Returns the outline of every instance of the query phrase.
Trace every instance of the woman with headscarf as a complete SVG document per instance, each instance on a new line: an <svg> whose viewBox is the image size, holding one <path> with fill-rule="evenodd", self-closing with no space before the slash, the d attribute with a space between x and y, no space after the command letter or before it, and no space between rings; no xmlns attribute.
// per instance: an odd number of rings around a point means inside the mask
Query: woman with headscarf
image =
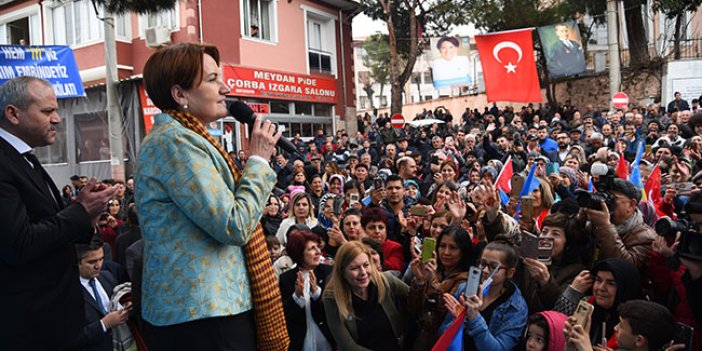
<svg viewBox="0 0 702 351"><path fill-rule="evenodd" d="M563 293L556 302L554 310L570 315L576 310L579 301L584 298L595 307L591 318L590 329L590 338L594 344L600 344L606 340L606 347L617 349L616 337L614 329L619 322L618 308L622 302L642 298L642 288L639 273L636 267L626 261L615 258L611 258L596 263L591 271L583 270ZM593 295L586 297L586 292L592 288Z"/></svg>

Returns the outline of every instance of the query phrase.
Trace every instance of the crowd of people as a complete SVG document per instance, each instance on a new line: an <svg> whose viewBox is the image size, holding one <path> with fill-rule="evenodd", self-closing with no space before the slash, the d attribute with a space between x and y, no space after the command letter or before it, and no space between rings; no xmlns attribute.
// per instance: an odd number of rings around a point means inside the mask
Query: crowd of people
<svg viewBox="0 0 702 351"><path fill-rule="evenodd" d="M702 304L698 294L702 286L702 254L693 247L700 237L681 242L681 237L696 236L702 213L702 177L702 114L691 110L667 111L657 104L611 112L566 104L558 108L526 106L516 113L511 107L468 110L455 122L446 109L431 113L444 122L423 128L393 129L386 115L372 118L353 139L341 130L334 135L319 134L306 142L296 135L292 140L298 148L298 154L273 153L269 162L277 178L260 220L280 287L291 350L430 350L458 317L463 318L461 350L564 350L567 344L578 350L681 350L685 342L701 347ZM117 191L98 224L106 258L102 270L111 270L114 276L139 286L140 251L143 247L133 202L134 184L131 178L125 183L117 182ZM501 194L494 184L509 161L516 176L532 173L538 183L529 194L531 206L524 206L517 194ZM653 172L660 172L660 196L653 196L615 172L622 162L630 174L639 148L643 148L638 165L643 184ZM529 232L554 244L548 258L525 257L520 245ZM655 226L659 220L689 220L689 228L677 228L678 233L656 233ZM483 283L478 294L466 294L470 267L480 269ZM594 307L584 324L573 316L582 300ZM694 329L691 339L673 341L679 322ZM244 169L248 160L246 150L230 154L237 168ZM604 195L594 206L583 207L582 193ZM422 247L427 238L436 242L432 257L422 257ZM68 199L81 187L80 176L64 192ZM591 175L596 164L608 166L608 174ZM426 112L416 119L430 118ZM700 109L696 99L691 108Z"/></svg>
<svg viewBox="0 0 702 351"><path fill-rule="evenodd" d="M566 103L561 106L486 107L483 112L467 108L459 120L443 107L417 116L442 121L419 128L393 129L386 114L359 119L359 133L352 137L341 131L328 136L321 129L310 141L294 135L295 153L280 153L275 147L282 133L259 115L252 123L248 148L229 155L203 126L228 115L217 47L183 42L155 51L144 67L144 83L149 96L162 111L141 146L135 176L124 182L74 176L61 193L32 150L55 142L59 105L48 81L24 76L0 85L0 160L9 167L0 168L0 223L4 228L0 245L0 273L8 284L0 294L11 302L4 314L0 340L10 350L52 349L247 350L459 350L682 350L702 347L702 251L702 116L698 100L688 104L679 96L665 108L656 103L612 112Z"/></svg>

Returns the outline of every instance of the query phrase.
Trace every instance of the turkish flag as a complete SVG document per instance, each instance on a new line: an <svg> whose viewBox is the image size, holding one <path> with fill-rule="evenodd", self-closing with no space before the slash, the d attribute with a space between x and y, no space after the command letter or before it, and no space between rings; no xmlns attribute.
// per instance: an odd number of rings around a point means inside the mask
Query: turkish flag
<svg viewBox="0 0 702 351"><path fill-rule="evenodd" d="M538 102L542 101L541 93L535 60L532 36L532 29L523 29L474 36L482 65L487 97L488 102L504 101L523 102Z"/></svg>

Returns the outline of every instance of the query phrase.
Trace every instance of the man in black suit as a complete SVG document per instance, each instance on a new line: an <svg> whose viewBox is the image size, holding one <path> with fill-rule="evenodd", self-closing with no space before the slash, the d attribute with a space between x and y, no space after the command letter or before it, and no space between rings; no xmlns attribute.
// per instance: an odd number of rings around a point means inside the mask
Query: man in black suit
<svg viewBox="0 0 702 351"><path fill-rule="evenodd" d="M579 42L569 39L569 28L564 24L558 24L553 27L559 40L551 44L548 49L547 66L550 76L555 77L577 74L585 70L585 62L583 49Z"/></svg>
<svg viewBox="0 0 702 351"><path fill-rule="evenodd" d="M550 162L558 163L560 165L564 165L565 159L569 152L571 147L570 143L570 139L569 135L565 132L559 132L556 137L557 141L558 148L557 149L547 153L547 157L549 158Z"/></svg>
<svg viewBox="0 0 702 351"><path fill-rule="evenodd" d="M109 312L109 301L117 281L110 272L102 270L104 256L103 241L96 237L88 244L75 244L78 261L80 281L84 303L86 322L73 347L80 350L109 351L113 350L113 345L111 329L116 326L126 322L131 308L131 303L126 304L125 309Z"/></svg>
<svg viewBox="0 0 702 351"><path fill-rule="evenodd" d="M49 145L54 142L60 118L57 113L58 104L51 83L32 77L20 77L10 80L0 87L0 170L0 267L0 301L7 302L0 316L0 345L6 350L57 350L67 345L83 325L84 313L76 259L73 243L89 241L94 233L93 223L117 188L98 189L94 178L77 195L74 203L64 206L58 189L32 152L33 148Z"/></svg>

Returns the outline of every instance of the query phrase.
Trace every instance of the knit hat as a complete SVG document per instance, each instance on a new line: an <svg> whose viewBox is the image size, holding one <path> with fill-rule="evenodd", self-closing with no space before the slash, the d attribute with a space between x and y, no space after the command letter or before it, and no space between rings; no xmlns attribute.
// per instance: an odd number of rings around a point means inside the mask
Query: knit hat
<svg viewBox="0 0 702 351"><path fill-rule="evenodd" d="M558 170L559 170L559 173L564 174L568 177L572 185L573 184L578 184L578 178L577 174L575 170L569 167L564 166L560 166Z"/></svg>

